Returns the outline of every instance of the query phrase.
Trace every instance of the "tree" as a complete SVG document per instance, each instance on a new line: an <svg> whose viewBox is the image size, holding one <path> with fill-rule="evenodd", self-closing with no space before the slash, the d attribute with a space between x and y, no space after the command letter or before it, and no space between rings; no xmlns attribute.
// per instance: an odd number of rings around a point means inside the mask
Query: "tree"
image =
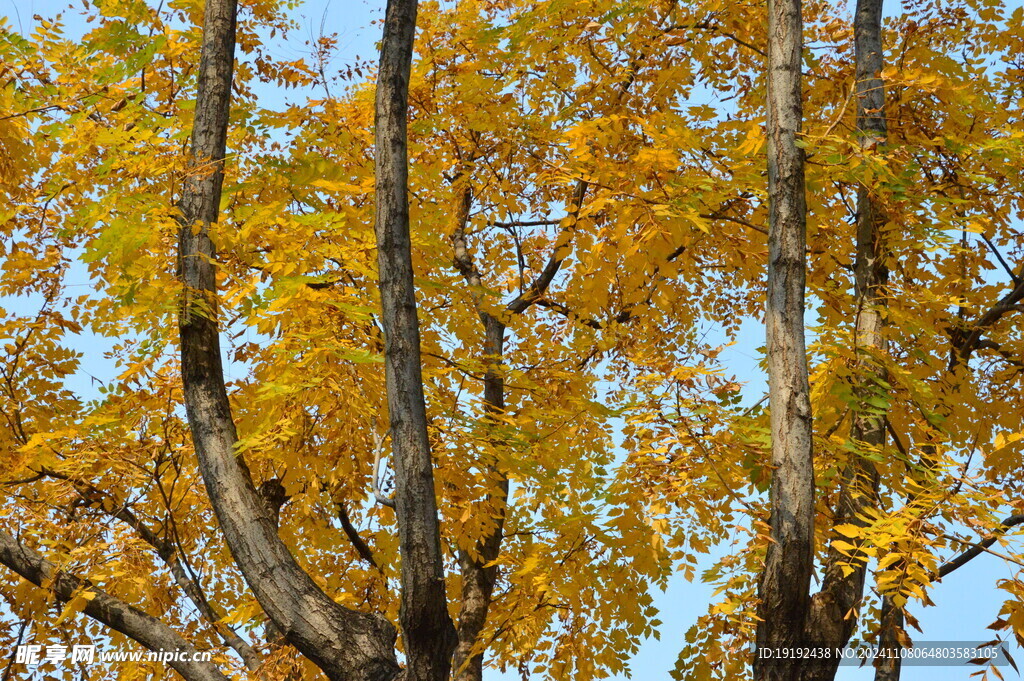
<svg viewBox="0 0 1024 681"><path fill-rule="evenodd" d="M406 138L409 77L416 23L417 0L388 2L375 105L375 223L381 292L388 402L394 452L396 493L395 498L402 562L402 595L401 616L408 662L407 675L409 679L447 679L457 638L447 608L434 487L433 471L421 377L419 333L410 248Z"/></svg>
<svg viewBox="0 0 1024 681"><path fill-rule="evenodd" d="M21 297L1 321L7 356L0 374L0 488L11 511L0 520L6 643L89 638L216 653L178 670L185 677L309 678L315 675L482 679L491 665L538 677L588 679L624 670L640 641L659 630L651 594L674 573L719 587L708 612L688 634L675 674L692 679L745 677L748 660L730 651L747 643L840 645L860 637L904 646L932 583L1007 541L1019 524L1019 329L1011 323L1019 309L1020 111L1012 13L966 2L909 5L883 25L879 3L861 2L853 18L826 3L772 3L770 23L749 20L765 9L752 4L490 1L421 5L413 50L414 6L393 3L378 74L361 62L336 70L331 35L310 42L311 58L280 58L274 35L297 35L286 8L260 0L235 8L217 0L205 22L196 4L100 3L81 40L47 17L28 35L4 28L0 115L0 190L4 197L2 295ZM757 382L729 368L730 344L766 314L771 388L766 409ZM103 358L81 355L82 337L108 344L113 374L96 400L77 395L70 377ZM1012 575L997 631L1021 633L1020 575ZM836 668L758 665L755 675L831 679ZM119 678L160 676L158 662L116 669ZM279 107L263 96L273 86L291 98Z"/></svg>
<svg viewBox="0 0 1024 681"><path fill-rule="evenodd" d="M206 2L197 96L190 157L181 201L178 270L183 286L180 320L181 365L185 407L206 486L228 544L246 580L271 621L297 649L311 659L332 679L387 679L399 674L392 647L394 635L387 621L337 606L303 571L279 537L267 504L260 498L243 459L236 454L237 440L221 364L217 310L215 249L209 232L219 214L233 67L237 7L232 0ZM382 55L387 65L390 55L392 36L398 29L411 54L412 26L402 29L402 22L414 21L415 5L411 16L390 17ZM410 678L446 678L446 670L424 667L415 654L416 637L410 638ZM174 649L187 646L183 642L121 626L117 629L155 650L154 641L175 643ZM19 572L41 587L54 569L38 559L35 571L24 569ZM205 667L195 671L184 665L177 670L194 678L215 678ZM394 437L401 452L409 445L397 431ZM71 586L58 594L68 601L76 591ZM412 516L417 512L406 497L403 510ZM412 614L411 627L415 633L424 625ZM405 493L405 481L400 475L398 489ZM413 543L406 551L424 550ZM109 614L98 619L112 625ZM118 602L104 610L126 607ZM403 78L400 65L393 78Z"/></svg>
<svg viewBox="0 0 1024 681"><path fill-rule="evenodd" d="M806 363L802 324L804 303L803 274L790 274L773 260L769 275L768 346L793 353L776 362L769 349L769 375L785 377L772 382L769 389L773 405L772 539L761 580L761 603L758 645L770 648L810 645L837 650L846 645L853 633L861 604L867 567L866 561L850 566L843 553L833 546L826 561L821 591L808 598L812 561L814 480L809 391L804 370L793 369ZM882 235L886 221L882 203L871 188L862 185L857 192L855 279L856 320L854 324L856 362L850 440L854 447L865 446L863 455L855 449L853 459L843 472L834 521L835 525L864 527L864 509L877 510L879 474L871 457L885 445L885 413L876 409L886 377L875 354L884 351L885 342L882 330L887 268ZM879 76L882 70L881 2L858 2L854 19L857 131L862 149L871 152L886 143L884 86ZM788 139L790 155L774 159L769 145L769 198L780 207L771 214L776 222L784 224L786 207L792 204L798 217L791 231L800 237L791 237L782 227L768 238L779 254L803 267L806 231L802 157L793 135ZM826 662L794 661L793 667L762 661L760 678L834 678L840 660L833 658ZM802 24L791 17L785 30L769 34L785 48L788 40L796 43L784 64L769 63L770 79L777 68L787 75L800 73ZM803 101L799 77L777 101L769 91L769 127L793 101ZM773 163L779 167L795 166L791 186L777 180L773 189ZM772 281L780 282L792 303L773 303ZM795 325L788 335L776 329L775 314ZM787 390L785 380L799 380L794 398ZM779 125L779 129L799 133L799 122ZM796 527L787 529L786 518L791 518ZM788 341L772 341L780 335ZM788 11L799 16L799 8Z"/></svg>
<svg viewBox="0 0 1024 681"><path fill-rule="evenodd" d="M237 129L243 137L254 134L245 121L252 121L253 111L244 79L236 90L241 91L242 108L236 110L233 118L242 124L228 127L228 93L231 80L229 69L233 28L227 17L234 16L230 5L211 3L208 12L204 66L199 69L192 169L187 171L188 183L182 200L182 214L180 218L168 206L161 207L162 191L148 195L142 211L164 232L155 241L151 232L141 240L160 252L168 246L167 235L170 228L180 234L181 280L184 282L186 313L182 316L182 364L186 387L185 405L190 413L198 457L210 486L209 494L215 510L223 514L224 545L219 546L220 561L227 557L224 549L231 549L234 559L223 564L228 568L226 587L208 582L190 551L190 542L198 540L197 546L207 541L198 524L185 529L184 516L177 517L179 513L195 514L197 510L211 520L199 488L194 485L193 469L183 461L187 451L179 417L172 408L181 398L174 393L178 367L166 360L160 320L177 310L159 304L159 296L151 297L137 311L149 305L142 328L152 324L148 342L127 345L123 354L128 359L128 369L110 397L102 403L98 411L113 409L119 415L110 420L95 413L59 434L47 439L41 432L33 443L25 436L20 444L38 452L38 448L57 453L58 464L53 468L28 459L29 479L18 480L17 485L37 486L60 495L70 495L75 504L86 508L83 526L103 517L122 522L148 545L133 560L147 561L146 551L154 550L174 575L177 587L184 589L204 620L200 636L219 635L244 658L246 665L261 674L288 673L288 668L301 665L301 659L289 661L297 649L334 677L345 673L367 674L395 672L391 624L364 613L347 610L325 599L322 593L324 566L318 566L319 585L303 575L311 561L329 559L330 553L321 553L319 549L305 555L293 553L288 544L297 540L290 536L287 522L280 522L296 495L295 482L288 480L289 467L272 455L268 459L263 441L277 441L279 434L300 419L308 429L310 421L333 423L329 410L336 411L337 397L316 391L304 391L305 404L298 404L287 394L296 390L295 384L288 383L296 377L280 361L282 353L298 347L298 357L303 363L325 348L313 346L313 334L322 334L323 330L309 327L291 289L270 293L277 296L274 305L292 304L297 330L282 335L282 341L266 353L249 343L232 349L235 358L246 357L256 366L257 382L252 387L265 386L262 399L245 386L237 386L230 394L217 344L220 342L220 325L230 324L231 306L222 311L215 324L216 288L221 288L223 299L238 301L239 286L250 301L268 293L265 289L254 296L247 270L256 269L287 282L287 275L295 271L281 272L274 252L269 263L254 263L252 241L245 241L255 235L247 230L264 215L274 213L274 189L283 177L286 181L293 178L281 174L263 185L259 197L267 208L254 216L246 202L245 191L229 179L228 213L236 221L234 233L217 227L218 206L224 203L216 197L221 180L218 172L210 173L210 160L223 157L225 141ZM588 509L588 515L571 515L571 509L596 495L605 495L604 489L583 487L572 499L564 499L559 491L548 500L524 509L513 534L524 537L519 554L508 560L526 563L515 577L531 588L506 607L498 626L507 626L510 621L515 627L513 634L521 639L533 638L532 647L542 649L549 644L541 640L552 626L559 626L552 614L572 610L572 626L561 638L571 642L579 635L622 642L621 634L613 636L604 632L586 633L576 624L593 616L574 602L570 607L563 603L574 598L588 604L594 602L587 589L593 590L604 579L631 585L640 582L637 576L628 573L626 561L635 553L651 563L651 569L665 574L657 559L659 548L649 546L642 521L639 537L643 540L637 549L616 549L614 552L601 546L606 541L593 536L601 531L599 512ZM153 85L174 81L174 49L182 49L169 40L164 66L172 67L168 71L147 66L152 52L138 54L125 65L124 74L133 74L141 62L142 78L129 78L123 84L123 102L104 103L109 107L82 122L73 116L67 122L58 114L55 128L65 139L78 139L84 128L90 133L114 130L116 134L124 133L122 147L109 150L115 160L110 165L122 169L120 158L132 158L137 153L134 146L145 135L138 135L137 129L151 130L153 123L148 101L137 101L139 95L131 91L149 86L162 95L166 93ZM365 597L382 611L390 611L389 596L385 588L394 558L388 555L387 532L382 532L376 542L365 542L353 516L352 501L359 502L359 480L341 482L328 474L314 474L314 484L319 486L317 494L332 497L342 528L322 528L317 532L333 531L334 537L340 535L352 543L348 550L372 568L370 574L350 570L348 578L359 590L368 587ZM580 403L601 414L600 405L587 401L586 395L566 394L569 404L554 411L550 401L544 400L544 420L536 419L532 405L521 418L536 421L532 427L522 431L519 441L510 445L529 453L540 445L551 447L554 444L560 457L569 452L565 449L566 438L584 431L573 423L580 420L580 411L567 416L573 430L553 437L551 435L529 440L529 432L548 430L547 418L565 424L563 411L577 410ZM425 657L435 660L425 666L448 664L443 637L436 632L422 631L422 611L414 612L430 602L415 599L402 608L405 631L404 645L409 668L417 666L410 657L410 641L419 636ZM94 435L107 442L123 442L124 460L118 463L140 474L133 480L121 474L111 480L97 480L89 467L93 460L86 444ZM120 39L128 26L138 29L132 22L142 22L150 31L167 29L158 13L143 12L141 16L105 21L94 38L102 53L113 46L103 41L113 36ZM84 240L89 246L100 250L124 242L125 231L117 229L126 225L108 214L102 217L95 231L87 231ZM365 315L349 315L351 307L344 307L341 324L351 324L366 339L369 352L361 356L357 347L342 354L345 360L371 358L382 336L374 324L368 330ZM292 200L298 201L300 215L305 201L309 205L323 205L324 196L340 191L348 193L353 185L325 180L320 174L300 202L289 187L288 211ZM111 278L114 288L139 290L137 273L120 268L119 257L130 253L116 253L110 261L101 256L101 269L109 262L114 268ZM140 195L137 187L124 194L120 177L109 185L115 187L109 195L114 213L127 215L141 207L127 208L120 200L134 201ZM614 664L629 650L609 649L598 656L581 660L581 666L589 671L599 665ZM304 274L298 297L318 295L316 292L329 290L336 282L328 277L310 282ZM59 207L64 220L83 205L88 212L96 199L86 191ZM409 579L437 588L436 574L419 571L426 564L418 561L403 562L411 571ZM547 562L587 587L578 594L566 589L548 572ZM258 646L250 644L250 636L241 635L224 623L225 618L248 629L257 623L267 643ZM548 525L532 532L524 521L539 510L546 515L546 506L559 509L558 516L542 521ZM642 600L639 604L627 601L594 610L607 620L606 610L614 613L616 609L650 612ZM356 380L357 392L372 405L359 407L365 412L375 410L374 398L365 394L377 390L371 381ZM127 179L127 184L146 184L160 175L150 167ZM358 276L361 280L365 272L362 263L343 263L340 276ZM448 476L445 486L464 494L465 480L453 469ZM642 620L629 624L627 641L634 640L651 628ZM255 163L251 167L233 170L230 165L224 170L259 178L266 166ZM549 554L543 550L548 532L560 542L565 534L566 545ZM285 81L307 78L307 71L290 64L290 70L284 70ZM464 639L470 646L479 647L481 621L477 619L476 630L463 627L471 637ZM45 45L54 51L48 57L63 50L80 51L82 48L55 40ZM243 30L239 42L244 52L255 44L253 33ZM266 314L265 304L255 303L255 315L260 325L273 318ZM194 627L188 612L174 613L173 618L184 628ZM352 420L339 420L347 432L371 430ZM103 435L91 429L116 421L120 431ZM270 564L287 577L267 581L263 575ZM249 581L255 599L246 602L239 578ZM153 449L143 451L141 462L132 451L139 441L146 441ZM319 365L322 379L334 371L329 356ZM479 673L481 657L479 652L472 652L472 666L465 673ZM472 527L455 534L460 544L466 543L460 535L467 534L470 541L478 540ZM164 593L165 584L153 585L162 600L169 593L173 603L174 587ZM82 569L101 581L94 564L87 560ZM495 568L477 559L475 569L495 574ZM422 492L408 495L418 506L429 500ZM72 402L73 411L86 414L93 406ZM428 524L435 513L415 511L412 519L419 517ZM165 104L170 111L177 111L172 87ZM97 324L106 312L86 313L90 323ZM354 637L361 637L365 644L338 648ZM126 297L114 302L113 307L125 313ZM143 385L151 385L150 377L160 375L152 394ZM591 462L576 455L575 465L591 467ZM362 457L363 466L357 474L364 477L370 462ZM238 71L245 77L251 64L241 63ZM262 333L275 334L274 326L259 326ZM256 59L257 68L272 71L266 62ZM111 75L98 68L97 79L109 79ZM496 442L494 431L502 426L489 425L490 439ZM162 412L153 410L153 405L167 400ZM619 518L619 526L630 529L631 521ZM74 239L61 244L64 253L75 243ZM401 450L393 459L400 473ZM547 475L546 485L561 486ZM48 28L57 36L60 25L51 25ZM446 447L455 450L458 443L454 438ZM590 440L598 447L605 435ZM328 439L315 429L311 437ZM422 540L422 532L413 532L413 540ZM464 512L458 507L450 511L455 517ZM358 95L351 100L353 110L358 107ZM146 456L151 450L155 455L147 466ZM425 672L446 675L443 668ZM174 220L181 219L182 228L172 227ZM65 157L73 168L78 159ZM140 499L134 489L147 490ZM220 609L227 596L227 613ZM36 67L47 68L44 57ZM281 636L294 646L281 645ZM43 98L53 97L51 92L39 93ZM393 418L401 404L390 409ZM531 656L544 655L523 648ZM472 430L468 434L470 443L476 437ZM534 289L531 299L544 289ZM483 523L485 532L497 536ZM277 398L284 386L284 399ZM235 600L236 594L243 595L241 602ZM339 105L336 102L328 102L329 108ZM268 621L260 623L260 618L265 614ZM496 413L485 419L492 423ZM523 308L523 303L515 303L514 308ZM141 6L125 9L137 12ZM79 176L79 169L67 176ZM116 124L107 117L121 119ZM379 181L386 173L376 173ZM141 422L129 414L142 416ZM537 249L545 247L538 239ZM518 409L519 397L512 403ZM89 307L76 308L74 314ZM424 444L420 436L420 455ZM291 223L294 229L302 220ZM411 40L411 32L402 33ZM349 253L358 252L359 244ZM382 562L381 551L388 557ZM345 437L343 432L330 434ZM306 603L301 609L295 603ZM102 552L94 555L102 560ZM390 248L380 251L394 253ZM74 96L68 96L68 101L74 101ZM520 388L519 394L529 394ZM166 112L157 113L170 118Z"/></svg>
<svg viewBox="0 0 1024 681"><path fill-rule="evenodd" d="M924 242L946 253L942 238L921 224L963 224L967 212L958 212L945 202L946 191L929 184L937 175L913 130L940 130L960 150L938 163L947 169L965 162L977 126L985 127L1002 150L1004 127L976 109L965 116L927 113L915 103L923 98L940 107L945 95L908 94L912 86L900 75L910 60L922 57L946 84L956 82L964 91L970 78L1002 77L971 70L970 64L914 51L922 29L934 38L944 24L920 19L930 12L920 7L894 21L888 35L903 41L896 51L900 70L882 67L881 7L860 2L853 27L856 46L856 127L850 130L861 151L826 142L845 114L845 103L820 118L801 143L818 159L806 182L817 189L810 202L810 290L820 321L809 356L818 363L811 376L815 423L814 489L817 509L813 515L815 553L823 571L821 590L806 601L806 589L783 583L774 594L789 597L796 614L793 636L809 645L842 646L858 630L889 648L909 644L902 622L917 626L907 607L914 599L930 605L927 588L962 564L962 557L980 555L975 542L949 530L969 508L988 517L980 533L990 542L1015 516L1015 506L995 503L1002 493L985 484L989 500L1002 508L996 517L961 495L963 488L989 476L971 452L993 432L966 414L974 409L989 410L977 389L989 380L980 376L994 365L966 370L960 363L961 325L972 328L1000 305L985 301L983 278L975 275L973 288L962 280L954 289L975 301L956 308L957 323L949 324L948 313L916 302L931 297L944 276L929 269L944 257L962 274L991 257L987 267L998 266L1000 248L985 234L982 250L971 249L965 229L952 256L941 256L918 269ZM847 202L855 226L853 257L848 264L827 254L845 246L826 236L830 203L819 192L830 183L842 193L845 182L855 187L856 208ZM815 663L775 672L809 678L833 678L835 666ZM967 7L957 10L969 35L990 35L980 26L998 15L978 20ZM862 598L864 575L872 559L879 560L875 595ZM821 85L820 73L830 67L828 60L804 55L804 68ZM838 178L828 167L852 157L863 170ZM737 594L710 613L736 622ZM853 299L836 294L846 288L835 283L840 268L852 273ZM822 101L822 87L802 93L806 110ZM877 678L899 678L899 665L880 667ZM907 371L907 358L943 358ZM776 468L771 475L798 482L806 478ZM848 334L838 331L844 312L855 319ZM834 435L850 417L850 437L839 441ZM991 216L1002 226L1007 207L985 211ZM722 585L743 593L744 582L734 577ZM750 550L746 569L761 572L752 558L761 554ZM775 531L767 555L782 551ZM771 630L777 623L766 620L758 624L759 631ZM896 284L886 273L897 262ZM770 560L761 580L762 589L772 567ZM1016 360L1005 351L996 363ZM1006 628L1008 623L1001 617L992 628ZM744 632L731 622L725 631ZM999 53L998 40L988 48Z"/></svg>

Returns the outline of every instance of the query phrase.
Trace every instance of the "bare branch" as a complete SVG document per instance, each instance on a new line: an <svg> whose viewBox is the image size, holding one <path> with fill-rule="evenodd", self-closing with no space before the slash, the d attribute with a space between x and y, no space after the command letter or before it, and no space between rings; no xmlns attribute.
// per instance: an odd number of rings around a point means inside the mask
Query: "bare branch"
<svg viewBox="0 0 1024 681"><path fill-rule="evenodd" d="M762 56L767 58L767 52L727 31L709 21L704 21L691 24L681 25L675 25L665 29L666 33L677 31L696 29L703 30L718 34Z"/></svg>
<svg viewBox="0 0 1024 681"><path fill-rule="evenodd" d="M361 537L352 522L343 503L338 502L338 517L343 530L353 545L360 557L368 563L383 576L386 576L383 570L376 561L369 546Z"/></svg>
<svg viewBox="0 0 1024 681"><path fill-rule="evenodd" d="M487 225L502 228L520 227L533 226L550 226L560 224L564 218L559 219L528 220L520 221L497 221L489 222Z"/></svg>
<svg viewBox="0 0 1024 681"><path fill-rule="evenodd" d="M766 229L743 219L718 213L712 214L700 214L699 217L710 220L719 220L732 222L746 227L767 236L769 231Z"/></svg>
<svg viewBox="0 0 1024 681"><path fill-rule="evenodd" d="M1024 300L1024 281L1018 278L1013 289L984 313L966 330L956 329L953 333L953 351L951 359L951 367L961 362L967 362L975 350L982 346L982 335L999 321L1005 315L1019 309L1018 304Z"/></svg>
<svg viewBox="0 0 1024 681"><path fill-rule="evenodd" d="M990 547L1011 528L1024 522L1024 514L1017 514L1008 517L985 539L975 544L969 549L942 565L935 574L937 579L941 579L969 562L986 551Z"/></svg>
<svg viewBox="0 0 1024 681"><path fill-rule="evenodd" d="M996 247L986 234L982 233L980 235L989 249L993 254L1010 277L1012 282L1015 284L1020 284L1021 279L1010 267Z"/></svg>
<svg viewBox="0 0 1024 681"><path fill-rule="evenodd" d="M383 452L385 448L386 435L379 435L374 429L374 459L372 479L372 490L375 500L382 505L395 509L396 507L394 499L384 495L380 487L380 465Z"/></svg>
<svg viewBox="0 0 1024 681"><path fill-rule="evenodd" d="M556 244L555 248L543 270L525 292L508 304L507 309L511 312L519 314L544 295L548 287L560 268L565 258L564 244ZM577 225L582 206L589 184L582 180L577 183L574 193L570 223L562 232L570 235Z"/></svg>

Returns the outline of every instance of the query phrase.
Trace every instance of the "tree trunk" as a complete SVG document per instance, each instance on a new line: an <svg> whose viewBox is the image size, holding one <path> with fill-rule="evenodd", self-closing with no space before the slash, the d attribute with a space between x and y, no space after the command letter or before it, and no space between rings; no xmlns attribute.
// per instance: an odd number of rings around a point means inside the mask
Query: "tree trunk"
<svg viewBox="0 0 1024 681"><path fill-rule="evenodd" d="M872 189L861 185L858 191L855 272L855 348L856 356L853 415L850 437L860 447L876 451L884 445L886 417L871 400L885 395L882 386L887 375L880 359L885 351L885 340L882 333L888 276L882 232L887 221L881 197ZM882 0L858 0L855 12L854 27L857 112L857 133L863 153L872 153L885 145L887 133L884 86L880 76L883 65L881 24ZM847 644L855 629L863 596L867 567L866 561L854 566L854 571L844 576L841 564L850 560L834 549L829 550L821 592L815 595L807 632L808 639L817 644L839 649ZM877 507L879 480L877 468L871 460L856 453L844 470L834 524L864 525L862 514L865 509ZM837 662L816 665L807 678L823 681L835 678Z"/></svg>
<svg viewBox="0 0 1024 681"><path fill-rule="evenodd" d="M493 530L479 541L474 552L460 551L460 565L462 572L462 601L459 613L458 643L454 663L457 681L483 681L483 651L474 650L485 624L498 574L498 567L494 563L500 554L509 488L508 477L493 463L489 462L486 469L496 485L497 493L488 495L488 508L494 507L498 513ZM503 354L505 325L489 313L480 312L485 329L485 344L484 351L487 367L484 379L484 408L488 418L496 417L504 411L504 382L500 366Z"/></svg>
<svg viewBox="0 0 1024 681"><path fill-rule="evenodd" d="M447 607L434 484L421 373L419 329L413 279L408 206L407 125L408 92L417 10L417 0L390 0L387 5L375 104L375 221L385 346L385 369L396 484L395 503L398 521L401 558L401 621L408 664L405 677L410 681L440 681L448 678L456 635Z"/></svg>
<svg viewBox="0 0 1024 681"><path fill-rule="evenodd" d="M494 563L500 554L508 503L509 481L507 474L492 461L483 463L496 491L488 495L487 506L496 512L495 525L492 531L481 539L472 551L461 551L462 600L458 621L458 644L455 654L454 665L457 681L483 681L483 652L478 649L480 635L485 625L499 571ZM463 276L470 288L470 294L485 334L483 353L486 366L483 382L485 414L492 421L505 410L505 386L501 366L504 357L505 323L486 310L481 293L482 276L473 258L466 233L473 200L472 189L466 185L459 194L454 231L451 237L454 253L453 263ZM561 246L556 246L542 271L526 290L505 306L505 314L521 315L543 296L561 267L565 254ZM575 230L588 186L585 181L578 181L573 191L570 214L573 221L568 232Z"/></svg>
<svg viewBox="0 0 1024 681"><path fill-rule="evenodd" d="M813 563L814 485L811 413L803 318L806 269L806 210L803 151L796 143L802 127L802 17L800 0L770 0L768 27L768 95L767 108L769 227L769 263L766 319L773 476L770 489L770 541L760 582L756 642L759 649L796 647L802 643L809 602L809 587ZM757 659L754 666L755 680L791 680L798 677L800 666L788 661L770 663Z"/></svg>
<svg viewBox="0 0 1024 681"><path fill-rule="evenodd" d="M215 248L210 237L210 225L217 221L221 196L234 55L236 8L235 0L207 0L192 145L180 207L179 276L184 288L179 322L183 384L186 410L204 483L232 556L267 616L295 647L335 681L388 681L400 673L394 651L395 628L382 617L347 610L325 594L301 568L277 534L275 524L254 486L245 462L235 450L237 438L224 381L216 317Z"/></svg>
<svg viewBox="0 0 1024 681"><path fill-rule="evenodd" d="M898 637L903 633L904 618L902 609L896 606L891 597L885 596L882 604L878 640L878 648L888 653L884 656L880 656L875 664L875 681L899 681L901 672L901 658L900 653L903 646Z"/></svg>

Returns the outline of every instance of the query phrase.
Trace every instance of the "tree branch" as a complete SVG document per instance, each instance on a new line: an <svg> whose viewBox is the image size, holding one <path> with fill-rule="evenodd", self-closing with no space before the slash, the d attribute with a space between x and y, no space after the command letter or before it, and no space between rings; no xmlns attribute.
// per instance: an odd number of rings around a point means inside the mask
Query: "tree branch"
<svg viewBox="0 0 1024 681"><path fill-rule="evenodd" d="M989 249L997 259L1003 268L1011 278L1011 280L1015 285L1021 283L1021 277L1014 273L994 244L983 231L980 235Z"/></svg>
<svg viewBox="0 0 1024 681"><path fill-rule="evenodd" d="M1004 519L998 528L996 528L990 536L975 544L969 549L943 564L935 573L936 579L941 579L969 562L986 551L990 547L1011 528L1024 522L1024 514L1016 514Z"/></svg>
<svg viewBox="0 0 1024 681"><path fill-rule="evenodd" d="M227 677L211 662L195 661L197 649L158 619L100 590L87 581L63 572L37 552L23 545L17 538L0 529L0 562L36 586L49 589L63 602L70 601L80 594L89 594L83 610L86 615L127 636L154 652L180 651L188 661L173 658L167 663L188 681L227 681Z"/></svg>
<svg viewBox="0 0 1024 681"><path fill-rule="evenodd" d="M171 573L176 583L194 605L200 614L217 632L225 644L236 651L250 671L256 670L261 664L261 656L229 626L222 622L222 615L216 612L198 583L187 574L179 558L178 552L173 543L164 539L155 533L124 504L120 504L108 494L87 482L76 480L59 472L43 468L41 473L49 477L66 481L71 484L80 498L90 506L98 508L108 515L121 521L133 529L144 542L152 547Z"/></svg>
<svg viewBox="0 0 1024 681"><path fill-rule="evenodd" d="M767 52L723 29L709 21L703 21L692 24L682 25L675 25L665 29L666 33L683 30L696 29L709 31L723 36L742 46L747 48L763 57L767 58Z"/></svg>
<svg viewBox="0 0 1024 681"><path fill-rule="evenodd" d="M383 576L386 576L383 570L376 561L369 546L362 538L352 522L343 503L338 502L338 518L346 535L353 545L360 557L368 563Z"/></svg>
<svg viewBox="0 0 1024 681"><path fill-rule="evenodd" d="M497 221L489 222L487 225L502 228L520 227L531 226L546 226L557 225L561 223L563 219L544 219L540 220L508 221Z"/></svg>
<svg viewBox="0 0 1024 681"><path fill-rule="evenodd" d="M557 244L544 268L527 290L507 305L508 311L518 314L524 311L546 293L548 287L564 261L564 244ZM582 205L589 185L585 180L577 181L573 197L573 206L570 216L570 223L562 233L570 235L577 225Z"/></svg>
<svg viewBox="0 0 1024 681"><path fill-rule="evenodd" d="M722 220L732 222L746 227L761 234L768 235L768 230L743 219L715 213L717 214L699 214L699 217L710 220Z"/></svg>
<svg viewBox="0 0 1024 681"><path fill-rule="evenodd" d="M331 681L389 681L400 673L394 647L395 627L382 615L357 612L339 604L322 589L298 563L279 535L277 525L256 488L243 456L237 451L238 436L226 390L217 319L216 248L211 237L211 226L219 219L234 62L237 0L206 0L195 114L188 164L179 205L178 277L182 284L179 318L179 330L183 394L189 426L204 484L231 554L264 612L300 653L322 669Z"/></svg>
<svg viewBox="0 0 1024 681"><path fill-rule="evenodd" d="M406 662L404 676L407 681L429 681L448 678L457 637L449 612L434 480L434 461L429 438L422 374L421 344L411 247L409 206L408 119L410 73L416 26L417 0L387 0L374 105L374 224L385 347L384 359L393 466L395 471L395 500L400 556L401 603L399 611Z"/></svg>
<svg viewBox="0 0 1024 681"><path fill-rule="evenodd" d="M1013 289L984 313L966 330L954 330L953 335L954 350L950 365L954 366L959 362L967 363L974 351L979 348L982 342L982 335L1008 313L1018 309L1018 305L1024 298L1024 280L1017 279Z"/></svg>
<svg viewBox="0 0 1024 681"><path fill-rule="evenodd" d="M372 474L372 492L376 501L381 504L392 509L396 508L394 499L390 498L383 494L380 485L380 466L384 450L385 436L381 436L374 432L374 460Z"/></svg>

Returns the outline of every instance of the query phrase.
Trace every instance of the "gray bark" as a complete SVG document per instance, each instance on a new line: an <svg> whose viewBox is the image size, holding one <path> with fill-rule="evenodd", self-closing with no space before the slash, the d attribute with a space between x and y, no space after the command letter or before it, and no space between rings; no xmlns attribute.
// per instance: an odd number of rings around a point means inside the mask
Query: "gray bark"
<svg viewBox="0 0 1024 681"><path fill-rule="evenodd" d="M447 608L433 474L421 373L420 341L411 252L408 199L407 125L408 91L417 12L417 0L389 0L386 11L375 104L375 225L385 346L386 384L395 475L395 506L399 528L402 590L400 616L407 660L406 678L412 681L438 681L448 678L457 635Z"/></svg>
<svg viewBox="0 0 1024 681"><path fill-rule="evenodd" d="M382 617L355 612L336 604L301 568L277 534L275 522L257 492L243 459L235 451L237 436L225 387L216 318L215 248L210 238L210 225L218 219L229 112L235 36L236 6L235 0L208 0L206 6L198 91L189 168L180 204L179 276L184 288L179 322L183 384L186 409L201 472L215 512L232 555L252 591L272 622L302 654L311 660L335 681L387 681L400 673L394 651L395 628Z"/></svg>
<svg viewBox="0 0 1024 681"><path fill-rule="evenodd" d="M813 563L814 485L811 413L803 318L806 269L806 208L803 151L796 144L802 125L802 17L800 0L769 0L767 134L769 217L769 261L766 320L773 475L770 490L770 538L760 584L756 641L759 648L795 647L801 644L809 605L809 587ZM755 680L798 679L799 666L790 662L768 663L757 660L754 666Z"/></svg>
<svg viewBox="0 0 1024 681"><path fill-rule="evenodd" d="M37 552L25 546L10 534L0 531L0 562L33 584L52 590L59 600L67 603L84 589L95 595L86 604L83 611L86 615L131 638L153 652L180 651L189 655L198 652L196 648L158 619L112 596L83 580L64 572ZM167 663L187 681L227 681L227 677L211 662L185 661L172 660Z"/></svg>

